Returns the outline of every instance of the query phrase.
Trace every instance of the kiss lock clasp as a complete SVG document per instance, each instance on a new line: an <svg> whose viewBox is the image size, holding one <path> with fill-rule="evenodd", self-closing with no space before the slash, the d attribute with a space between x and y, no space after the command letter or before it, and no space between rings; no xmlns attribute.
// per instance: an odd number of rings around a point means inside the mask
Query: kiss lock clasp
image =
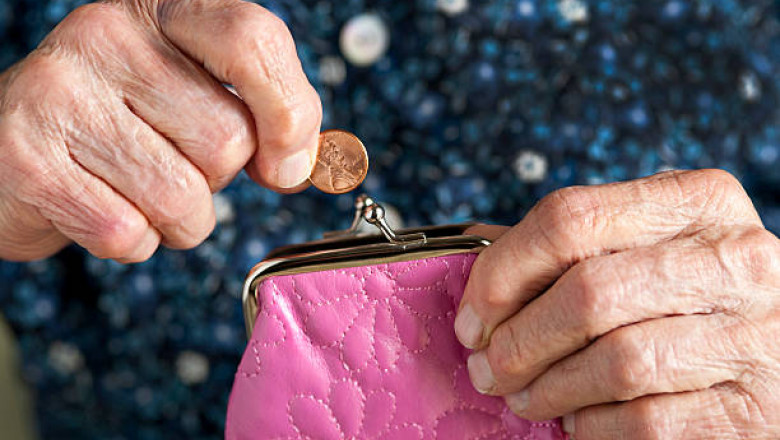
<svg viewBox="0 0 780 440"><path fill-rule="evenodd" d="M427 238L424 232L415 232L403 234L396 233L390 226L386 219L384 207L366 194L362 194L356 198L355 205L355 213L351 226L347 230L327 232L322 236L325 238L333 238L342 236L355 235L358 233L361 222L364 221L378 228L388 241L388 242L406 247L421 246L427 242Z"/></svg>

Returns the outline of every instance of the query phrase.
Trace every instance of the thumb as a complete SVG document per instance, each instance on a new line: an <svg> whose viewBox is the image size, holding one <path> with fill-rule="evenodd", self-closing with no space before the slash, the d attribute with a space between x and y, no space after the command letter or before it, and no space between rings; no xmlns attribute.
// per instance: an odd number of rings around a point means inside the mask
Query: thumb
<svg viewBox="0 0 780 440"><path fill-rule="evenodd" d="M238 0L193 0L189 1L161 0L155 12L162 33L177 47L199 63L221 82L232 84L249 108L254 118L258 145L255 153L246 168L249 175L258 182L276 190L296 188L307 181L316 158L322 113L320 98L305 76L291 35L284 22L265 9L255 4Z"/></svg>

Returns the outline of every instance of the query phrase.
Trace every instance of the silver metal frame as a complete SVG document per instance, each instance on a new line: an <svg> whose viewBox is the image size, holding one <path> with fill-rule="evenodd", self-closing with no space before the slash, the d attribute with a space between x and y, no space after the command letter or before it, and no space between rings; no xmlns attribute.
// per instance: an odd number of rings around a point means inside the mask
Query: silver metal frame
<svg viewBox="0 0 780 440"><path fill-rule="evenodd" d="M326 233L323 240L285 247L272 251L269 257L253 267L245 280L242 295L242 303L247 334L250 338L259 308L256 292L258 284L267 277L342 268L412 260L468 252L478 252L492 242L480 236L462 234L472 224L451 225L394 231L386 222L382 206L364 194L356 200L355 218L349 230ZM365 221L377 227L378 234L357 234L361 221Z"/></svg>

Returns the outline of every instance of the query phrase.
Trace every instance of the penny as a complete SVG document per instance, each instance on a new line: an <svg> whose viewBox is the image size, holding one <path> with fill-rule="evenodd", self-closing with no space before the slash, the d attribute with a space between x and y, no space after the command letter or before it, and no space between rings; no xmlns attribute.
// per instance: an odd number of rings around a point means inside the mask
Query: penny
<svg viewBox="0 0 780 440"><path fill-rule="evenodd" d="M366 177L368 170L368 156L364 145L354 134L340 130L327 130L320 133L317 159L309 179L314 186L324 192L332 194L340 194L348 192L359 186Z"/></svg>

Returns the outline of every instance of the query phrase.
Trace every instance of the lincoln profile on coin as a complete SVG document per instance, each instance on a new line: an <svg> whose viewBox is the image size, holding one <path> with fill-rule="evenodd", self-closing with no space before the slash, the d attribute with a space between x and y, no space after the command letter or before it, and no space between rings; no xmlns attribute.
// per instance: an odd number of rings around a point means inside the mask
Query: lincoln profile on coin
<svg viewBox="0 0 780 440"><path fill-rule="evenodd" d="M315 165L310 178L311 182L320 190L330 193L344 193L355 189L363 180L367 174L368 163L366 151L360 140L350 133L339 130L326 130L320 136L320 144Z"/></svg>
<svg viewBox="0 0 780 440"><path fill-rule="evenodd" d="M352 161L349 165L346 158L339 150L337 145L332 140L328 140L323 143L327 148L323 153L322 157L318 158L318 162L327 166L327 171L329 175L331 186L337 190L350 187L358 177L350 171L352 168L361 166L357 161Z"/></svg>

